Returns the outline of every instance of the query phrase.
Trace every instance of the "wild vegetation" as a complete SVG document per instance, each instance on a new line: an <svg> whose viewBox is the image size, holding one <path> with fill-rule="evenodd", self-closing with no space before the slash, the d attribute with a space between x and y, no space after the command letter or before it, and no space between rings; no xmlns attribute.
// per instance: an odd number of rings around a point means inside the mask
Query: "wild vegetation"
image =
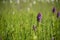
<svg viewBox="0 0 60 40"><path fill-rule="evenodd" d="M28 1L24 0L26 1L20 0L21 1L13 0L12 1L10 0L11 1L7 0L3 1L4 0L0 0L0 40L60 40L60 4L59 6L60 2L59 0L57 1L59 2L53 1L55 2L42 2L35 0L28 0L30 1L26 0Z"/></svg>

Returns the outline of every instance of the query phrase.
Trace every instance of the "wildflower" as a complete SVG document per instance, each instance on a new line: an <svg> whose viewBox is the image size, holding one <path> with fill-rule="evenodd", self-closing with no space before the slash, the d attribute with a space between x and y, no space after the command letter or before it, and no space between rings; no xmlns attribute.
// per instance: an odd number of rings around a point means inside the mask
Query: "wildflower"
<svg viewBox="0 0 60 40"><path fill-rule="evenodd" d="M57 13L57 18L60 17L60 12Z"/></svg>
<svg viewBox="0 0 60 40"><path fill-rule="evenodd" d="M38 13L37 18L37 20L39 23L42 17L41 13Z"/></svg>
<svg viewBox="0 0 60 40"><path fill-rule="evenodd" d="M55 13L56 9L57 8L53 7L52 12Z"/></svg>

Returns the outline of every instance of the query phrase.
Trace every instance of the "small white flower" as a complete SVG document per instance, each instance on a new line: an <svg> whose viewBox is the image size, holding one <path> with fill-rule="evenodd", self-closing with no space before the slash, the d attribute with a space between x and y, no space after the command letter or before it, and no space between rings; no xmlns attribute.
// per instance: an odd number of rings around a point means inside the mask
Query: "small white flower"
<svg viewBox="0 0 60 40"><path fill-rule="evenodd" d="M10 0L10 4L11 3L14 1Z"/></svg>
<svg viewBox="0 0 60 40"><path fill-rule="evenodd" d="M20 2L19 0L16 1L18 5Z"/></svg>
<svg viewBox="0 0 60 40"><path fill-rule="evenodd" d="M33 4L36 4L36 1L33 1Z"/></svg>
<svg viewBox="0 0 60 40"><path fill-rule="evenodd" d="M30 10L29 6L27 9L28 13Z"/></svg>
<svg viewBox="0 0 60 40"><path fill-rule="evenodd" d="M13 12L13 16L15 14L14 10Z"/></svg>
<svg viewBox="0 0 60 40"><path fill-rule="evenodd" d="M54 4L54 0L51 0L52 4Z"/></svg>

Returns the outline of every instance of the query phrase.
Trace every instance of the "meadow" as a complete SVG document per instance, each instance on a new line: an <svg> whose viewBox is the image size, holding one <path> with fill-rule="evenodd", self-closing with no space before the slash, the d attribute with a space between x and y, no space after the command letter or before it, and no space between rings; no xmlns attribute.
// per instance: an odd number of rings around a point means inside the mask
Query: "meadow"
<svg viewBox="0 0 60 40"><path fill-rule="evenodd" d="M26 0L28 1L24 0L26 1L20 0L21 1L14 0L10 1L8 0L2 1L4 0L0 0L0 40L60 40L60 16L58 17L57 18L57 14L60 10L60 1L58 0L58 2L56 2L56 0L53 2L43 2L35 0ZM39 13L41 14L41 18L39 22L37 19L37 17ZM56 8L54 12L52 11L54 7L55 8Z"/></svg>

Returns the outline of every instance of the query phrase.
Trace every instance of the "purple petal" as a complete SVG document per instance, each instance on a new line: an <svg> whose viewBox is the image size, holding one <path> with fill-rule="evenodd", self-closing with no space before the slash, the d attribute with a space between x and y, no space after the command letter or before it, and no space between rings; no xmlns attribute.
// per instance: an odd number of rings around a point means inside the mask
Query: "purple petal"
<svg viewBox="0 0 60 40"><path fill-rule="evenodd" d="M55 13L56 9L57 8L53 7L52 12Z"/></svg>
<svg viewBox="0 0 60 40"><path fill-rule="evenodd" d="M41 13L38 13L37 18L38 23L40 21L42 17Z"/></svg>
<svg viewBox="0 0 60 40"><path fill-rule="evenodd" d="M57 13L57 18L60 17L60 12Z"/></svg>

